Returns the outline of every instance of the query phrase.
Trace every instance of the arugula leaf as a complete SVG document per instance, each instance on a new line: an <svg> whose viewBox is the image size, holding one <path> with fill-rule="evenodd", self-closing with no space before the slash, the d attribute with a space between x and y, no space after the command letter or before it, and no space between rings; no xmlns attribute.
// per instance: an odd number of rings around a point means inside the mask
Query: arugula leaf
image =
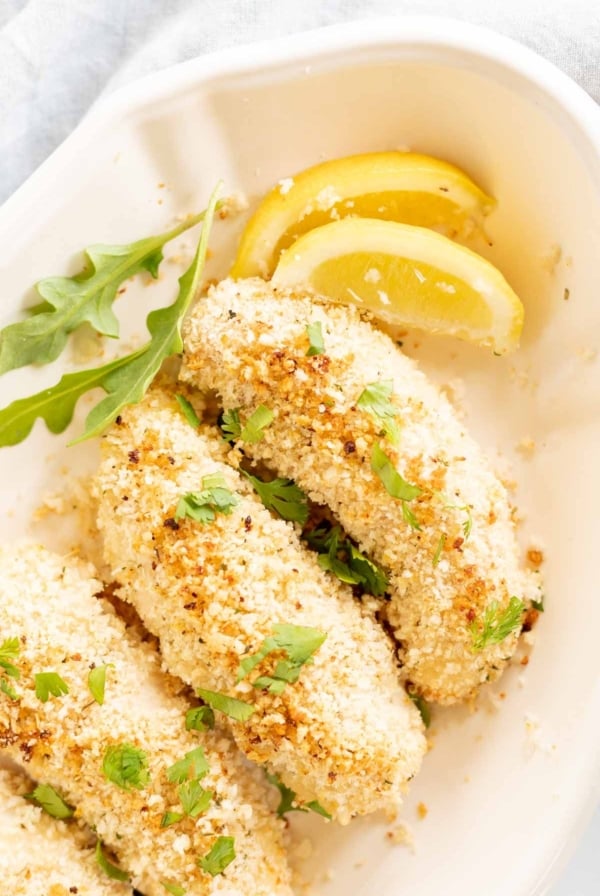
<svg viewBox="0 0 600 896"><path fill-rule="evenodd" d="M255 711L255 706L224 694L203 689L197 689L196 693L202 700L214 710L221 712L236 721L247 721Z"/></svg>
<svg viewBox="0 0 600 896"><path fill-rule="evenodd" d="M73 816L74 811L63 799L54 788L47 784L39 784L30 794L26 794L25 798L34 802L41 806L48 814L57 819L63 820Z"/></svg>
<svg viewBox="0 0 600 896"><path fill-rule="evenodd" d="M240 433L239 439L249 444L254 444L258 442L263 438L265 429L273 423L274 415L273 411L266 406L261 404L255 410L247 420Z"/></svg>
<svg viewBox="0 0 600 896"><path fill-rule="evenodd" d="M322 325L320 321L315 322L307 325L306 328L307 335L309 339L310 346L307 352L307 356L315 356L323 354L325 350L323 333L322 330Z"/></svg>
<svg viewBox="0 0 600 896"><path fill-rule="evenodd" d="M172 883L165 881L159 881L165 890L173 896L186 896L187 891L183 887L176 883Z"/></svg>
<svg viewBox="0 0 600 896"><path fill-rule="evenodd" d="M198 779L183 782L178 789L179 798L185 815L194 818L201 814L207 810L213 797L213 791L205 790Z"/></svg>
<svg viewBox="0 0 600 896"><path fill-rule="evenodd" d="M521 626L525 605L523 601L514 596L503 611L497 601L492 601L486 609L482 619L471 624L470 628L473 650L478 652L491 645L500 643L514 631Z"/></svg>
<svg viewBox="0 0 600 896"><path fill-rule="evenodd" d="M128 873L123 871L109 861L105 856L102 849L102 843L99 839L96 844L95 855L97 863L109 878L123 882L129 881L130 877Z"/></svg>
<svg viewBox="0 0 600 896"><path fill-rule="evenodd" d="M283 519L300 523L303 526L306 522L309 515L308 500L305 494L292 480L279 478L266 482L242 470L243 475L249 480L266 508L275 512Z"/></svg>
<svg viewBox="0 0 600 896"><path fill-rule="evenodd" d="M103 705L105 696L105 692L106 672L108 668L114 668L113 664L97 666L90 670L88 677L88 687L94 699L99 705Z"/></svg>
<svg viewBox="0 0 600 896"><path fill-rule="evenodd" d="M105 751L102 767L106 778L120 788L127 791L133 789L142 790L148 783L150 779L147 754L143 751L128 743L123 743L108 746Z"/></svg>
<svg viewBox="0 0 600 896"><path fill-rule="evenodd" d="M0 670L2 670L2 676L0 679L0 691L10 698L11 700L16 701L21 698L9 681L4 677L5 675L15 680L20 680L20 673L18 669L11 661L17 659L20 654L20 643L18 637L6 638L0 645Z"/></svg>
<svg viewBox="0 0 600 896"><path fill-rule="evenodd" d="M186 712L185 722L186 730L191 730L204 731L214 728L215 722L214 711L207 705L191 709Z"/></svg>
<svg viewBox="0 0 600 896"><path fill-rule="evenodd" d="M280 796L280 802L276 810L277 816L282 817L289 812L294 811L306 812L311 811L321 815L331 821L332 816L323 808L319 802L315 800L302 804L297 801L296 794L291 788L287 787L276 774L271 773L265 769L265 773L269 782L279 790Z"/></svg>
<svg viewBox="0 0 600 896"><path fill-rule="evenodd" d="M238 668L237 682L242 680L272 652L283 651L288 658L278 661L272 674L260 676L252 683L255 688L268 690L272 693L281 694L288 683L295 683L298 679L302 666L313 662L313 655L326 639L327 634L311 627L282 623L273 625L273 634L265 639L257 652L242 659Z"/></svg>
<svg viewBox="0 0 600 896"><path fill-rule="evenodd" d="M175 512L175 521L186 517L198 522L207 523L214 521L218 512L229 516L232 512L233 508L239 504L240 498L228 488L224 478L219 472L202 478L202 490L198 492L191 492L184 495L179 499Z"/></svg>
<svg viewBox="0 0 600 896"><path fill-rule="evenodd" d="M17 400L0 411L0 447L17 444L28 436L37 418L42 418L52 433L61 433L71 422L76 404L81 396L95 388L101 388L106 394L87 416L83 434L69 444L75 444L101 433L117 416L123 407L140 402L166 357L182 352L181 326L184 316L197 292L205 259L209 233L217 201L217 187L204 214L204 224L195 257L190 267L179 280L179 295L172 305L151 312L145 321L151 338L142 348L128 355L116 359L100 367L64 375L56 385L27 398Z"/></svg>
<svg viewBox="0 0 600 896"><path fill-rule="evenodd" d="M186 397L181 394L176 394L175 398L181 409L183 415L187 421L194 429L199 429L201 422L192 404Z"/></svg>
<svg viewBox="0 0 600 896"><path fill-rule="evenodd" d="M36 673L34 677L36 697L43 703L47 702L50 696L61 697L69 693L69 688L65 681L56 673L52 672L44 672L42 673Z"/></svg>
<svg viewBox="0 0 600 896"><path fill-rule="evenodd" d="M321 568L332 573L342 581L348 584L361 585L365 591L376 596L382 596L386 591L388 584L388 579L384 571L354 546L348 537L342 537L341 527L337 526L329 530L323 527L319 528L304 536L305 540L319 552L318 562Z"/></svg>
<svg viewBox="0 0 600 896"><path fill-rule="evenodd" d="M209 765L202 747L198 747L193 750L185 754L183 759L179 760L168 768L166 774L169 782L181 784L190 778L195 780L199 779L208 773L209 769Z"/></svg>
<svg viewBox="0 0 600 896"><path fill-rule="evenodd" d="M202 220L205 212L187 219L176 227L162 234L149 237L127 245L93 245L85 251L86 264L83 270L72 278L62 276L45 278L36 285L37 292L44 301L32 309L26 319L5 327L0 333L0 374L31 364L46 364L56 359L65 347L69 335L86 321L99 333L112 338L119 336L119 325L112 306L119 287L124 281L144 270L156 278L159 266L163 258L162 249L164 245Z"/></svg>
<svg viewBox="0 0 600 896"><path fill-rule="evenodd" d="M197 865L204 871L214 877L222 873L236 857L234 841L234 838L229 836L219 836L206 856L197 858Z"/></svg>

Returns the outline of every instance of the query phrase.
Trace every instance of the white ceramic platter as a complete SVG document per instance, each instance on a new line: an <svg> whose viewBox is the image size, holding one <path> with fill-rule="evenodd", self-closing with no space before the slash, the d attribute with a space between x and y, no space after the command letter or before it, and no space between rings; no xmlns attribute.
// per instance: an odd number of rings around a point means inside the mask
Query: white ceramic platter
<svg viewBox="0 0 600 896"><path fill-rule="evenodd" d="M403 809L402 819L413 831L415 851L392 843L385 835L396 826L383 819L358 822L345 829L304 818L294 822L302 871L321 896L396 896L529 896L545 894L599 795L600 692L599 665L600 600L597 585L597 520L600 503L600 365L595 354L600 345L600 113L588 97L553 67L510 41L464 24L436 19L396 19L350 25L205 57L152 76L105 100L0 212L3 299L0 324L8 323L31 298L29 287L41 276L77 270L82 247L94 242L125 242L168 228L176 215L201 209L218 177L254 200L276 180L317 161L354 152L405 146L458 163L500 201L489 228L493 243L488 252L526 302L526 327L521 351L506 360L448 340L411 337L406 345L436 381L461 378L469 426L495 460L501 452L516 479L524 546L541 540L546 556L547 605L528 668L512 668L496 689L498 709L485 697L474 712L447 711L434 714L433 747ZM66 490L76 473L94 466L94 445L64 448L74 430L52 438L40 424L26 444L2 451L2 537L8 541L40 531L28 519L46 492ZM173 297L180 266L171 260L157 284L133 283L118 304L126 335L141 338L146 310ZM10 373L1 380L2 404L56 381L71 359L45 369ZM210 276L225 273L242 219L218 225ZM68 550L72 533L60 516L46 529L49 545ZM514 449L523 437L535 440L534 456L525 458ZM194 233L170 249L171 255L190 255ZM302 841L308 832L315 846L311 857ZM418 818L419 803L427 806L427 818Z"/></svg>

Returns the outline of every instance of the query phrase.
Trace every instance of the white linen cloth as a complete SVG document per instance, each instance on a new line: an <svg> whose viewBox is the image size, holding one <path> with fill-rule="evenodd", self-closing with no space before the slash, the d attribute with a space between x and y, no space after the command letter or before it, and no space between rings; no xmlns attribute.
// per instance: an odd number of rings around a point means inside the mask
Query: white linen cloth
<svg viewBox="0 0 600 896"><path fill-rule="evenodd" d="M555 63L600 102L600 0L382 0L0 0L0 202L11 194L66 136L100 95L139 76L216 49L355 19L386 15L427 14L450 16L494 28L524 43ZM564 875L548 896L597 896L600 891L600 810Z"/></svg>

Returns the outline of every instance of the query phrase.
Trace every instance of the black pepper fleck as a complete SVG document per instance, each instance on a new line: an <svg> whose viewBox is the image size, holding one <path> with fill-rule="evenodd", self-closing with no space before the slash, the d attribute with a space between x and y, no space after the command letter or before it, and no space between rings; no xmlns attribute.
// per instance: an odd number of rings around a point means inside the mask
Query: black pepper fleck
<svg viewBox="0 0 600 896"><path fill-rule="evenodd" d="M244 520L244 527L246 532L250 531L252 527L252 521L251 516L247 516Z"/></svg>
<svg viewBox="0 0 600 896"><path fill-rule="evenodd" d="M233 319L233 318L237 317L237 313L231 309L229 309L228 312L229 319Z"/></svg>
<svg viewBox="0 0 600 896"><path fill-rule="evenodd" d="M132 463L137 464L139 461L139 451L138 449L134 449L128 453L129 461Z"/></svg>
<svg viewBox="0 0 600 896"><path fill-rule="evenodd" d="M356 446L354 440L349 440L344 443L344 452L348 455L352 454L356 452Z"/></svg>
<svg viewBox="0 0 600 896"><path fill-rule="evenodd" d="M175 519L171 517L166 519L163 524L165 528L166 527L171 529L175 531L180 529L179 523Z"/></svg>
<svg viewBox="0 0 600 896"><path fill-rule="evenodd" d="M121 425L122 421L122 419L121 415L118 415L115 420L116 425Z"/></svg>

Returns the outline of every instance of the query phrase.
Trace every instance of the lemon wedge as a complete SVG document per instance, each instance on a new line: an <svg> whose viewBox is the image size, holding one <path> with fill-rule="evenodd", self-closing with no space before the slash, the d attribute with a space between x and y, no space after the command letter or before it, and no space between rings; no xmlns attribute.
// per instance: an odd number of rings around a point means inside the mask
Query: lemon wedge
<svg viewBox="0 0 600 896"><path fill-rule="evenodd" d="M303 288L342 304L356 304L385 322L452 336L490 347L498 354L510 352L518 346L524 315L523 305L499 271L487 261L472 251L431 230L394 222L360 218L347 218L315 229L300 237L281 257L272 279L273 285L286 288Z"/></svg>
<svg viewBox="0 0 600 896"><path fill-rule="evenodd" d="M305 170L291 178L285 178L266 195L245 229L231 274L235 278L255 276L270 277L282 251L290 246L298 237L312 229L349 216L376 218L438 229L449 237L465 235L481 225L482 219L496 204L464 172L449 163L421 154L392 151L356 155L325 162Z"/></svg>

